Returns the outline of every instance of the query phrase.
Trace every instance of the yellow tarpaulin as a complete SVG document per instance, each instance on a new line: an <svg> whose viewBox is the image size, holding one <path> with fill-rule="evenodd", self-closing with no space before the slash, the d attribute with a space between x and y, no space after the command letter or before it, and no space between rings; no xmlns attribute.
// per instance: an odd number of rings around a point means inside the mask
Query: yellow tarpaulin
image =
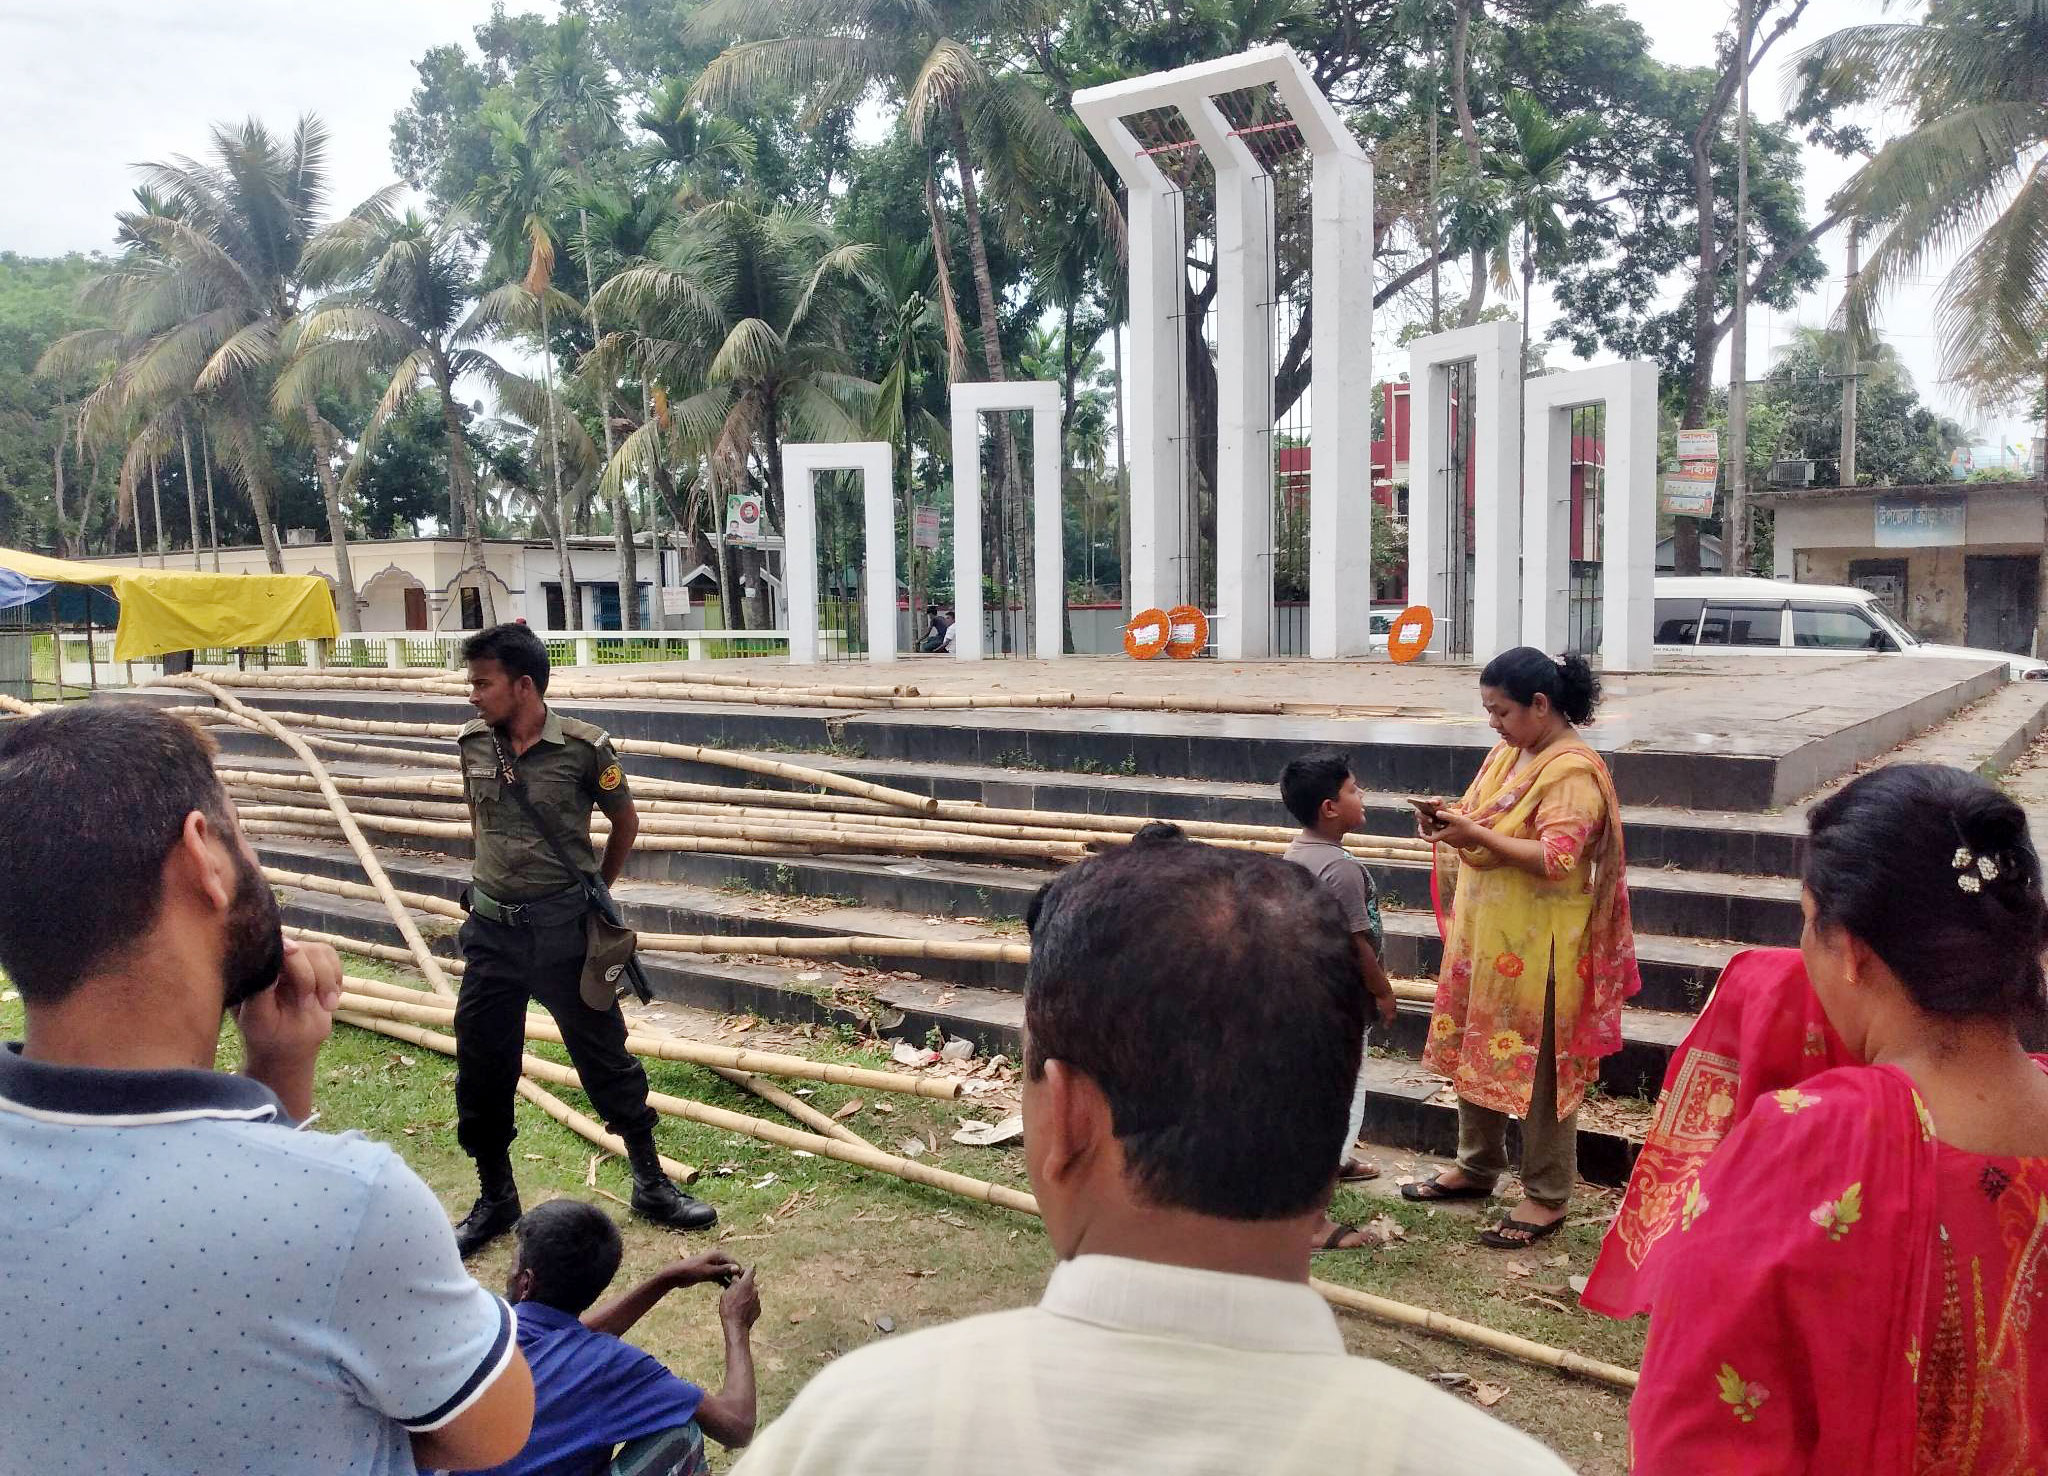
<svg viewBox="0 0 2048 1476"><path fill-rule="evenodd" d="M120 607L114 651L116 660L137 660L185 649L252 647L304 639L333 639L339 632L330 586L318 575L231 574L110 566L54 559L0 547L0 565L37 581L109 586Z"/></svg>

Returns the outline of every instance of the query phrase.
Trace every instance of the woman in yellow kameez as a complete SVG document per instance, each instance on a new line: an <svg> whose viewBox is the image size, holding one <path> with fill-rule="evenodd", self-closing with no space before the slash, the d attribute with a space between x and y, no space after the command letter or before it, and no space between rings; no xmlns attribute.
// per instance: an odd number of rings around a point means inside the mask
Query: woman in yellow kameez
<svg viewBox="0 0 2048 1476"><path fill-rule="evenodd" d="M1495 1248L1524 1248L1561 1228L1576 1179L1576 1115L1602 1057L1619 1050L1621 1003L1641 988L1630 925L1619 807L1606 766L1577 733L1599 702L1599 684L1583 657L1555 658L1525 646L1498 655L1480 675L1481 700L1501 740L1457 804L1419 803L1422 836L1440 843L1437 880L1451 914L1424 1063L1450 1078L1460 1099L1458 1166L1402 1192L1418 1202L1486 1198L1507 1168L1506 1132L1509 1116L1522 1119L1524 1200L1479 1239Z"/></svg>

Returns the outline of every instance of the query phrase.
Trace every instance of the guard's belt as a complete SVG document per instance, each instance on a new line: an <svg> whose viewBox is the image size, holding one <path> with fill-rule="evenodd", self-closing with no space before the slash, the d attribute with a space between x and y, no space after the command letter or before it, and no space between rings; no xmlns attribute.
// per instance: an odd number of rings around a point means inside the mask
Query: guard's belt
<svg viewBox="0 0 2048 1476"><path fill-rule="evenodd" d="M474 915L499 924L518 927L554 926L580 921L590 907L587 896L580 884L540 898L518 903L498 901L474 886L468 889L468 907Z"/></svg>

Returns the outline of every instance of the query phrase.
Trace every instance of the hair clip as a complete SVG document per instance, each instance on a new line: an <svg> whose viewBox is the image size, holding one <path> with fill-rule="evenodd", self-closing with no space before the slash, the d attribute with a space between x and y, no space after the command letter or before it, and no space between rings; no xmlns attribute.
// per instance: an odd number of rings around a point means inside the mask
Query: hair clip
<svg viewBox="0 0 2048 1476"><path fill-rule="evenodd" d="M1966 870L1958 876L1957 883L1960 889L1969 894L1977 894L1981 892L1982 884L1977 876Z"/></svg>
<svg viewBox="0 0 2048 1476"><path fill-rule="evenodd" d="M1965 846L1959 846L1954 853L1952 860L1952 868L1960 872L1967 869L1975 859L1973 853Z"/></svg>
<svg viewBox="0 0 2048 1476"><path fill-rule="evenodd" d="M1979 857L1976 862L1976 869L1979 876L1985 881L1993 881L1997 879L2000 873L1998 865L1992 857Z"/></svg>

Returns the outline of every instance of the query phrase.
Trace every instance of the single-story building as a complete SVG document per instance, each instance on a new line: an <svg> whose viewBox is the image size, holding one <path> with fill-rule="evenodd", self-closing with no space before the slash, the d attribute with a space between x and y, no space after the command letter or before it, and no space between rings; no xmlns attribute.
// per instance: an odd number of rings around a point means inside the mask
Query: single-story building
<svg viewBox="0 0 2048 1476"><path fill-rule="evenodd" d="M1775 572L1801 583L1851 585L1875 593L1910 630L1924 640L2037 656L2048 649L2042 598L2044 531L2048 531L2048 481L1944 483L1911 486L1783 489L1759 492L1757 503L1775 509Z"/></svg>
<svg viewBox="0 0 2048 1476"><path fill-rule="evenodd" d="M612 538L600 536L568 539L578 598L577 620L566 619L557 553L547 540L485 539L483 573L466 566L463 539L437 537L351 540L348 549L358 605L358 629L367 632L440 631L482 628L482 589L487 575L497 620L523 619L537 630L621 630L619 563ZM636 593L640 629L722 628L716 572L692 559L686 564L675 549L663 549L662 597L656 595L654 554L643 534L639 550ZM304 530L292 530L281 548L285 573L318 575L335 584L335 553L329 543L313 541ZM270 573L264 549L256 545L220 549L219 566L223 573ZM137 555L94 557L93 563L119 566L137 563ZM192 568L190 551L171 555L170 567ZM154 568L158 556L145 552L139 563ZM202 551L201 566L212 569L212 554Z"/></svg>

